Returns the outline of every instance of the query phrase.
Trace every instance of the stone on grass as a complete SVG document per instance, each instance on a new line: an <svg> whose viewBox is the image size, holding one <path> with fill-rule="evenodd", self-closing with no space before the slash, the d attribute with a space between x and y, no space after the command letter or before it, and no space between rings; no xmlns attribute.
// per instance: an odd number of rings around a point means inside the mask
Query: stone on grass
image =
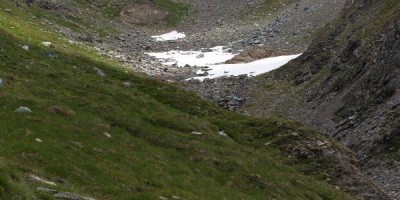
<svg viewBox="0 0 400 200"><path fill-rule="evenodd" d="M46 42L42 42L42 45L46 47L49 47L53 44L50 42L44 41Z"/></svg>
<svg viewBox="0 0 400 200"><path fill-rule="evenodd" d="M58 193L58 191L53 189L43 188L44 187L40 187L36 189L38 191L47 193L54 194Z"/></svg>
<svg viewBox="0 0 400 200"><path fill-rule="evenodd" d="M291 132L290 134L293 136L298 136L300 135L296 132Z"/></svg>
<svg viewBox="0 0 400 200"><path fill-rule="evenodd" d="M46 180L38 176L31 174L30 174L28 178L31 181L35 182L49 185L53 186L57 186L57 184L53 182Z"/></svg>
<svg viewBox="0 0 400 200"><path fill-rule="evenodd" d="M112 137L109 133L105 132L102 133L107 137L110 138Z"/></svg>
<svg viewBox="0 0 400 200"><path fill-rule="evenodd" d="M5 80L2 78L0 78L0 87L5 85Z"/></svg>
<svg viewBox="0 0 400 200"><path fill-rule="evenodd" d="M35 141L40 143L43 142L41 139L37 138L36 137Z"/></svg>
<svg viewBox="0 0 400 200"><path fill-rule="evenodd" d="M220 136L224 136L227 137L228 136L224 131L220 131L218 132Z"/></svg>
<svg viewBox="0 0 400 200"><path fill-rule="evenodd" d="M54 194L54 197L58 199L69 200L96 200L93 198L89 197L85 197L74 193L68 192L59 192L61 193Z"/></svg>
<svg viewBox="0 0 400 200"><path fill-rule="evenodd" d="M196 135L202 135L204 133L194 131L192 132L191 133L191 134Z"/></svg>
<svg viewBox="0 0 400 200"><path fill-rule="evenodd" d="M17 108L14 112L21 113L31 113L32 112L30 108L21 106L22 107Z"/></svg>
<svg viewBox="0 0 400 200"><path fill-rule="evenodd" d="M22 45L22 49L29 51L27 50L29 50L29 46L28 45L24 45L23 47Z"/></svg>
<svg viewBox="0 0 400 200"><path fill-rule="evenodd" d="M123 85L127 87L132 87L132 83L128 81L124 82L123 81Z"/></svg>
<svg viewBox="0 0 400 200"><path fill-rule="evenodd" d="M102 70L96 67L92 68L95 70L97 75L101 77L105 77L106 75Z"/></svg>

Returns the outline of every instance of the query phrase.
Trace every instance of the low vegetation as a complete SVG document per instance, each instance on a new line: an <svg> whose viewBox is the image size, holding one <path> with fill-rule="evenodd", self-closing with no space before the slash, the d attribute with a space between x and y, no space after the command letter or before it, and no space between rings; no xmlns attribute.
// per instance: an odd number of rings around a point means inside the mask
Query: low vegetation
<svg viewBox="0 0 400 200"><path fill-rule="evenodd" d="M279 143L267 147L264 142L277 140L290 127L304 134L318 134L312 130L304 129L302 125L275 119L257 119L222 110L215 105L207 102L192 93L183 91L173 85L139 76L107 59L98 57L95 53L68 43L58 35L32 21L28 21L12 12L1 10L0 15L0 103L0 199L53 199L53 195L36 189L41 187L76 193L98 199L154 199L178 197L185 199L352 199L348 195L314 176L305 176L297 165L288 164L290 159L282 153ZM55 183L51 185L30 181L32 174ZM21 106L30 108L31 113L19 113L14 111ZM228 136L220 135L223 130ZM46 41L52 45L42 45Z"/></svg>

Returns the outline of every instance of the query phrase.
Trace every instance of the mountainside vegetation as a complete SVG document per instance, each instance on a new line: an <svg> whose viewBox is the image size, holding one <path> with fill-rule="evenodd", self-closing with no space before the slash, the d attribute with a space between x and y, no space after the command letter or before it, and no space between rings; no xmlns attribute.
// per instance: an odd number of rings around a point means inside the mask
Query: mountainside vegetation
<svg viewBox="0 0 400 200"><path fill-rule="evenodd" d="M306 156L301 159L288 156L287 147L308 138L327 143L336 152L347 154L348 150L329 138L296 122L279 119L264 119L245 116L224 110L213 104L203 100L194 93L183 91L176 86L135 74L129 69L108 58L101 57L84 45L71 43L61 35L52 31L51 27L30 17L38 16L55 20L50 13L34 8L25 8L29 11L41 13L21 12L10 3L2 1L0 13L0 147L0 199L53 199L79 195L100 199L157 199L170 198L193 199L353 199L330 181L332 177L324 169L333 165L332 154L320 155L321 160L313 160Z"/></svg>

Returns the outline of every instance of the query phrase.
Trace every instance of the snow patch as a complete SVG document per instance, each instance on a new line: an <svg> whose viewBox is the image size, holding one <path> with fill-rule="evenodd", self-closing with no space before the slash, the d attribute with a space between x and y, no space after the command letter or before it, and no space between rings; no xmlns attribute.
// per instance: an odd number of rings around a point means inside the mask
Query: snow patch
<svg viewBox="0 0 400 200"><path fill-rule="evenodd" d="M226 49L222 46L218 46L202 51L180 51L174 50L166 52L152 53L145 53L151 56L155 57L161 61L165 65L176 65L182 67L186 65L195 66L205 66L212 65L224 62L234 57L236 54L229 52L229 49Z"/></svg>
<svg viewBox="0 0 400 200"><path fill-rule="evenodd" d="M280 56L267 58L248 63L228 64L223 64L224 62L233 58L236 54L233 53L228 49L221 46L217 46L210 49L204 49L200 51L184 51L174 50L166 52L145 53L156 58L165 65L175 65L182 68L184 65L207 67L206 74L204 69L197 72L197 74L202 76L193 77L188 79L203 80L207 78L211 79L226 76L236 76L243 75L254 76L274 70L282 66L301 55L302 54Z"/></svg>
<svg viewBox="0 0 400 200"><path fill-rule="evenodd" d="M207 78L211 78L209 79L225 76L237 76L245 74L249 76L254 76L271 71L278 68L282 66L301 55L300 53L296 55L290 55L274 57L267 58L248 63L232 64L227 64L211 65L209 66L208 75L206 76L193 77L193 78L201 81ZM201 69L200 71L197 73L201 73Z"/></svg>
<svg viewBox="0 0 400 200"><path fill-rule="evenodd" d="M175 31L174 31L160 35L154 36L150 36L153 38L157 41L165 41L176 40L181 39L186 37L187 36L183 33Z"/></svg>

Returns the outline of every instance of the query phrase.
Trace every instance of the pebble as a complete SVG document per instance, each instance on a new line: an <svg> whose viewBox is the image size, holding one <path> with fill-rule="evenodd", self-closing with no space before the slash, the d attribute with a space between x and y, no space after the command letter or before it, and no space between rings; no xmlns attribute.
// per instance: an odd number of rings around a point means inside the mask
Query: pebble
<svg viewBox="0 0 400 200"><path fill-rule="evenodd" d="M204 133L194 131L192 132L191 133L191 134L196 135L202 135Z"/></svg>
<svg viewBox="0 0 400 200"><path fill-rule="evenodd" d="M29 46L28 45L24 45L23 47L22 45L22 49L29 51L27 50L29 50Z"/></svg>

